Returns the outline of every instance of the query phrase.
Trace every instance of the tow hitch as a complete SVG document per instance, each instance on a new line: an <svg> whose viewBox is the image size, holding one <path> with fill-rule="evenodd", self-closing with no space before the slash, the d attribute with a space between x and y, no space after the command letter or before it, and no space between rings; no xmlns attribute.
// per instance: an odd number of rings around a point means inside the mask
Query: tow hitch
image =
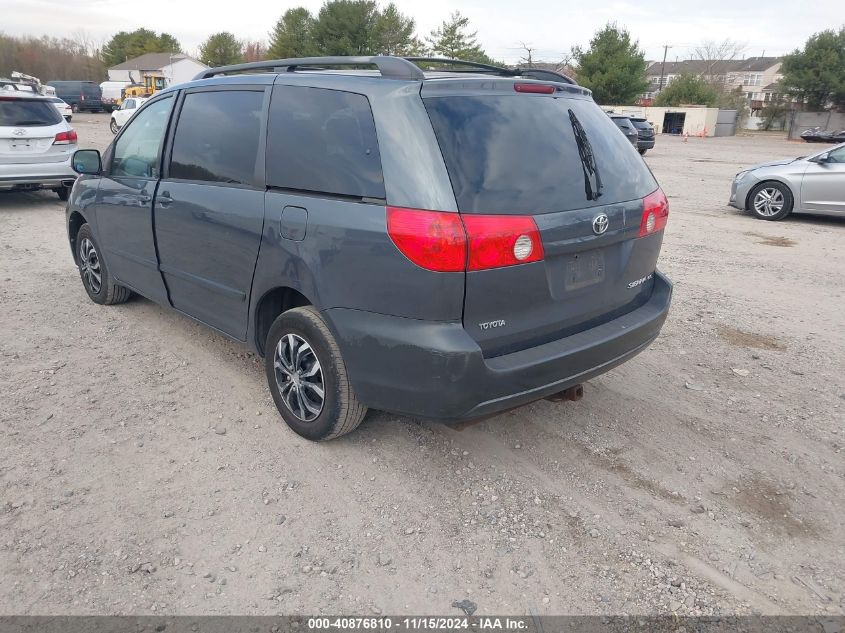
<svg viewBox="0 0 845 633"><path fill-rule="evenodd" d="M575 401L580 401L583 397L583 384L577 384L562 391L546 397L545 399L552 402Z"/></svg>

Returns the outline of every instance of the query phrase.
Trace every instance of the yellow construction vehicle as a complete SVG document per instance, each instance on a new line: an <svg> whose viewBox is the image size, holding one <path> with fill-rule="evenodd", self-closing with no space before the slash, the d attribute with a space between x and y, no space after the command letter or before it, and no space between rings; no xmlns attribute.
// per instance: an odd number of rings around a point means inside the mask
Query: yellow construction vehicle
<svg viewBox="0 0 845 633"><path fill-rule="evenodd" d="M136 83L126 87L123 92L123 99L137 97L150 97L157 92L164 89L167 83L164 75L152 73L145 73L143 77L143 83Z"/></svg>

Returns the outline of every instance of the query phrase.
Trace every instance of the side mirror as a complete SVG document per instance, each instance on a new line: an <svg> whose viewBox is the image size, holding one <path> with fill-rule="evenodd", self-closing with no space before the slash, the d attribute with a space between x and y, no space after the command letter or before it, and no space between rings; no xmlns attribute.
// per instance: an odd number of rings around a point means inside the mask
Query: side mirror
<svg viewBox="0 0 845 633"><path fill-rule="evenodd" d="M829 152L825 152L825 153L815 156L809 159L811 163L812 162L821 164L829 162Z"/></svg>
<svg viewBox="0 0 845 633"><path fill-rule="evenodd" d="M99 150L86 149L84 150L77 150L74 154L71 161L72 167L76 172L80 174L97 175L101 173L102 169L102 164Z"/></svg>

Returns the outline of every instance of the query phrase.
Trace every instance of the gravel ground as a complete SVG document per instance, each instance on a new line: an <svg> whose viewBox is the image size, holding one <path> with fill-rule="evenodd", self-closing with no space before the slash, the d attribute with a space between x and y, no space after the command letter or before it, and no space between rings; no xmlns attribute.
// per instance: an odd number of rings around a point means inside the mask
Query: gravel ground
<svg viewBox="0 0 845 633"><path fill-rule="evenodd" d="M845 612L845 480L842 456L845 360L845 221L798 215L778 224L759 221L725 207L731 176L744 165L804 153L809 148L772 136L688 140L661 137L646 158L669 196L672 210L659 266L675 281L674 306L660 338L643 355L586 385L581 403L538 402L460 430L372 411L357 433L329 443L311 444L286 429L270 401L259 359L242 347L175 313L138 297L119 307L103 308L88 301L68 252L62 203L50 192L0 195L0 423L0 614L87 614L462 613L452 602L468 600L483 613L583 614L793 614ZM78 115L74 121L82 146L104 147L111 137L105 115Z"/></svg>

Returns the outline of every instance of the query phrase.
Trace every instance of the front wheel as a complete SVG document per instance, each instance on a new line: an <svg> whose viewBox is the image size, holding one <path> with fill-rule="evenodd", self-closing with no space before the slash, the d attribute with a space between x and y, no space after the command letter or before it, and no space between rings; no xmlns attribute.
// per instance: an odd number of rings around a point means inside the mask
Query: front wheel
<svg viewBox="0 0 845 633"><path fill-rule="evenodd" d="M789 187L777 182L765 182L756 186L752 191L749 197L750 202L749 207L757 218L772 221L784 219L793 209L793 197Z"/></svg>
<svg viewBox="0 0 845 633"><path fill-rule="evenodd" d="M333 439L352 431L362 422L367 410L357 399L349 379L338 345L318 311L309 305L292 309L281 314L270 328L265 347L265 370L272 397L281 415L290 428L301 436L314 441Z"/></svg>
<svg viewBox="0 0 845 633"><path fill-rule="evenodd" d="M86 223L82 225L77 235L76 244L78 265L84 288L93 302L103 305L110 305L123 303L130 298L131 293L129 289L114 282L105 263L100 254L101 250L92 233L90 226Z"/></svg>
<svg viewBox="0 0 845 633"><path fill-rule="evenodd" d="M116 135L120 129L116 123L115 119L111 119L110 125L110 129L113 134Z"/></svg>

